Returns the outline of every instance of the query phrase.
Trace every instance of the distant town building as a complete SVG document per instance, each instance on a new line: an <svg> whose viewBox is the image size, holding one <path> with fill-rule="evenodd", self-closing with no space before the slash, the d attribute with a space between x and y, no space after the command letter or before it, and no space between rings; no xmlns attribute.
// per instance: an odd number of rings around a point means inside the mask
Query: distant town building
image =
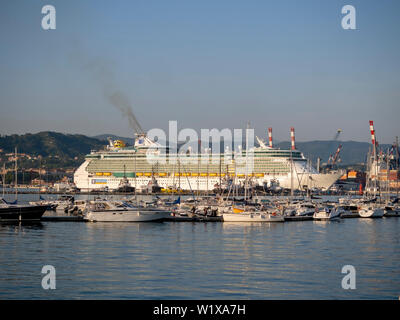
<svg viewBox="0 0 400 320"><path fill-rule="evenodd" d="M32 180L31 183L31 184L36 186L39 185L43 185L47 183L42 179L36 178Z"/></svg>

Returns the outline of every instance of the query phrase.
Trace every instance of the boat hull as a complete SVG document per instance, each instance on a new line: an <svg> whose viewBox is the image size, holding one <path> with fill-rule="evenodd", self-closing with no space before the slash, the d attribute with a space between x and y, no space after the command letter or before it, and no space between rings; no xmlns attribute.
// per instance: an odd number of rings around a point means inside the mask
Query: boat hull
<svg viewBox="0 0 400 320"><path fill-rule="evenodd" d="M338 215L324 215L323 213L321 214L315 214L313 217L314 220L321 221L326 221L335 219L339 219L341 217Z"/></svg>
<svg viewBox="0 0 400 320"><path fill-rule="evenodd" d="M334 209L329 212L322 211L314 213L313 218L314 220L325 221L331 220L338 219L340 218L342 213L344 213L344 210L343 210Z"/></svg>
<svg viewBox="0 0 400 320"><path fill-rule="evenodd" d="M162 221L168 217L169 217L170 213L165 211L151 211L131 210L127 211L121 210L122 211L114 210L106 211L97 212L89 211L85 216L83 220L93 222L143 222Z"/></svg>
<svg viewBox="0 0 400 320"><path fill-rule="evenodd" d="M47 208L47 206L42 206L36 205L38 206L13 206L5 208L0 208L0 221L29 221L40 220Z"/></svg>
<svg viewBox="0 0 400 320"><path fill-rule="evenodd" d="M380 208L376 208L378 209L361 209L359 210L359 214L361 218L382 218L384 214L384 210Z"/></svg>
<svg viewBox="0 0 400 320"><path fill-rule="evenodd" d="M274 216L270 214L265 214L243 213L225 213L222 215L224 223L225 222L284 222L284 217L282 216Z"/></svg>

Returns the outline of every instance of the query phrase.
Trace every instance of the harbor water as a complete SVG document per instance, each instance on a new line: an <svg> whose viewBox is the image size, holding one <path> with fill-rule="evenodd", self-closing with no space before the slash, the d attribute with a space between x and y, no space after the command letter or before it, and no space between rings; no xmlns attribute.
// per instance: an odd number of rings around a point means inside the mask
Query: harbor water
<svg viewBox="0 0 400 320"><path fill-rule="evenodd" d="M234 223L195 223L189 222L125 223L42 222L31 224L0 224L0 299L397 299L400 295L400 218L383 218L379 219L344 219L328 222L306 221L264 224ZM56 271L56 290L46 290L42 289L42 268L46 265L53 265ZM356 289L342 289L342 279L347 275L341 272L344 265L353 265L356 271ZM36 195L18 195L23 200L32 200Z"/></svg>

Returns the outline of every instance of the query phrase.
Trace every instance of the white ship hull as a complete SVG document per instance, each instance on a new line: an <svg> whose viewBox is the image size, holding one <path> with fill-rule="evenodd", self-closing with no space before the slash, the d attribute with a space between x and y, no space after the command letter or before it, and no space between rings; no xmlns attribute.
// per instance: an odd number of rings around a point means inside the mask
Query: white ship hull
<svg viewBox="0 0 400 320"><path fill-rule="evenodd" d="M284 217L280 216L274 216L270 214L266 213L250 213L245 212L241 213L223 213L222 215L224 223L225 222L284 222Z"/></svg>
<svg viewBox="0 0 400 320"><path fill-rule="evenodd" d="M268 186L275 185L280 188L293 189L318 189L327 190L339 179L342 173L336 172L325 174L319 173L313 168L307 165L307 161L302 153L297 150L285 150L263 147L255 148L251 160L239 161L241 157L236 157L233 152L229 157L217 155L218 163L212 162L202 163L203 159L199 154L189 155L188 164L183 161L186 157L179 154L170 153L166 158L159 155L153 155L150 162L146 149L155 143L144 137L145 144L135 143L136 149L110 147L105 151L93 152L87 156L85 161L76 171L74 175L74 182L76 187L84 191L109 189L113 191L117 189L122 179L127 179L129 184L137 190L146 190L154 175L160 188L171 188L185 190L192 190L211 191L218 185L226 185L225 177L233 178L235 184L245 185L245 176L249 174L250 183L254 186ZM242 157L246 158L247 152Z"/></svg>
<svg viewBox="0 0 400 320"><path fill-rule="evenodd" d="M273 180L278 181L280 187L288 189L302 189L306 187L310 189L315 188L327 190L341 177L341 173L320 174L316 173L308 174L307 180L299 174L297 178L295 174L293 180L297 180L297 185L293 184L290 177L290 174L278 176L274 175L266 175L262 178L253 178L254 184L261 186L268 184ZM165 189L171 187L178 188L182 190L189 190L212 191L221 181L219 177L182 177L178 179L175 177L157 177L157 182L160 187ZM78 169L74 176L74 183L81 191L100 190L106 188L110 190L114 190L118 189L121 178L106 178L104 177L100 179L94 176L90 177L88 172L85 169L88 164L87 160ZM135 178L128 178L129 183L137 190L146 189L149 183L153 179L150 177L139 177ZM237 178L237 183L244 185L245 178Z"/></svg>

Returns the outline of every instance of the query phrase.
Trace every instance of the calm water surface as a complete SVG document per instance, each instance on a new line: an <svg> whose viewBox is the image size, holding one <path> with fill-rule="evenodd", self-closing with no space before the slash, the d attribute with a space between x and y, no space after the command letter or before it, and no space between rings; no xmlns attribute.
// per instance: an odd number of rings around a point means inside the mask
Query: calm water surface
<svg viewBox="0 0 400 320"><path fill-rule="evenodd" d="M361 219L347 219L336 222L316 222L310 221L267 224L213 223L100 223L46 222L30 225L0 224L0 299L398 299L400 292L400 218L384 218L375 220ZM343 277L341 270L344 265L353 265L356 269L356 290L343 290L340 285ZM41 286L43 265L53 265L56 269L56 290L44 290Z"/></svg>

